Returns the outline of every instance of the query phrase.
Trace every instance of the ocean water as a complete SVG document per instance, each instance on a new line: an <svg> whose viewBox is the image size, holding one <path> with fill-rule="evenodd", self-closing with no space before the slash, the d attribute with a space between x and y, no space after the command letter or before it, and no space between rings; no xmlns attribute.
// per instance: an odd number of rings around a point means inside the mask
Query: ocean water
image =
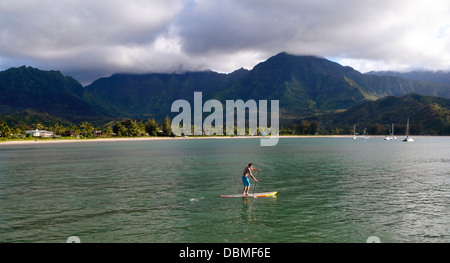
<svg viewBox="0 0 450 263"><path fill-rule="evenodd" d="M295 242L365 242L371 236L376 236L383 242L450 242L450 137L415 137L416 142L384 141L381 137L367 140L346 138L281 138L276 147L260 147L258 139L218 139L65 143L53 144L0 145L0 242L65 242L69 236L77 236L83 242L197 242L220 243L225 242L248 243L269 242L274 243ZM256 192L278 191L277 197L255 198L220 198L219 194L238 194L242 192L241 173L249 162L262 169L257 185L252 181L251 193L256 188Z"/></svg>

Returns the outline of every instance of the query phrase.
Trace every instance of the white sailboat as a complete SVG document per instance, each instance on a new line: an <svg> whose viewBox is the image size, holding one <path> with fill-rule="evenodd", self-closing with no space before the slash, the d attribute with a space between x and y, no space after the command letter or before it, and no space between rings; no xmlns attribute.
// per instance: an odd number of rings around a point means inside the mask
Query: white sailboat
<svg viewBox="0 0 450 263"><path fill-rule="evenodd" d="M356 125L354 125L354 132L353 139L357 139L356 132Z"/></svg>
<svg viewBox="0 0 450 263"><path fill-rule="evenodd" d="M397 139L394 135L394 124L392 124L391 133L390 135L385 137L384 140L389 140L387 141L391 140L395 140Z"/></svg>
<svg viewBox="0 0 450 263"><path fill-rule="evenodd" d="M406 138L403 139L403 142L414 142L414 138L413 140L410 136L409 138L409 117L407 121L406 134Z"/></svg>
<svg viewBox="0 0 450 263"><path fill-rule="evenodd" d="M394 134L394 123L392 123L392 131L391 135L393 140L396 140L397 138Z"/></svg>
<svg viewBox="0 0 450 263"><path fill-rule="evenodd" d="M364 128L364 132L362 138L366 140L370 138L366 135L366 128Z"/></svg>

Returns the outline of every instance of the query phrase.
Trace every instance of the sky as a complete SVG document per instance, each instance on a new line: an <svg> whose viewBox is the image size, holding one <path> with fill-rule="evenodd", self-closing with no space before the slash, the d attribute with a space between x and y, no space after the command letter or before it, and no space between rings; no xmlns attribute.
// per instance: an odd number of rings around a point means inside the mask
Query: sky
<svg viewBox="0 0 450 263"><path fill-rule="evenodd" d="M413 70L450 70L450 1L445 0L241 0L27 0L0 0L0 70L26 65L45 70L58 70L86 84L101 77L106 77L118 72L137 73L165 73L206 70L228 73L241 68L251 69L257 64L283 51L295 55L314 55L323 57L363 72L382 70L406 71Z"/></svg>

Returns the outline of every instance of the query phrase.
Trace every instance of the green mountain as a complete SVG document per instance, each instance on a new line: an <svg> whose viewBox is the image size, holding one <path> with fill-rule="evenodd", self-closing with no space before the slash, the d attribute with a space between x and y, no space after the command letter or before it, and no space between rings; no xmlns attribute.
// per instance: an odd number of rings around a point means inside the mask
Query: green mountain
<svg viewBox="0 0 450 263"><path fill-rule="evenodd" d="M180 74L145 74L141 75L127 74L116 74L108 78L99 79L87 87L85 96L91 104L99 106L110 114L139 118L150 117L161 119L167 114L171 115L170 106L176 99L185 99L192 102L194 91L203 91L203 101L213 98L224 102L228 99L233 100L241 99L245 101L250 99L259 100L280 100L281 119L287 121L295 119L341 111L369 100L374 100L386 96L403 96L413 92L425 95L445 97L450 98L450 85L408 80L403 78L383 76L364 75L350 67L345 67L320 57L308 56L294 56L283 52L257 65L252 70L248 71L242 69L230 74L221 74L209 71L205 72L191 72Z"/></svg>
<svg viewBox="0 0 450 263"><path fill-rule="evenodd" d="M311 56L297 56L281 53L257 65L251 70L240 69L229 74L223 74L210 71L173 74L115 74L109 77L96 80L91 85L84 87L73 78L64 76L58 71L43 71L29 67L13 68L0 73L0 115L11 121L18 118L26 122L37 118L48 119L46 113L53 119L59 119L69 122L79 122L85 120L98 123L125 118L144 119L153 117L161 122L166 115L173 117L178 113L171 113L171 104L178 99L184 99L193 103L194 91L203 91L203 102L209 99L217 99L225 103L225 100L279 100L281 124L285 124L295 120L337 113L358 105L388 96L404 96L411 93L437 97L450 98L450 85L410 80L398 77L366 75L323 58ZM392 104L393 108L409 111L408 107L398 101L398 105ZM363 120L372 116L361 116L358 121Z"/></svg>
<svg viewBox="0 0 450 263"><path fill-rule="evenodd" d="M353 132L353 125L357 126L360 133L364 128L368 128L370 134L388 134L392 123L395 123L395 130L397 134L404 134L407 119L410 118L411 134L450 134L450 99L435 97L425 96L417 94L411 94L401 97L388 96L374 101L368 101L356 106L354 106L341 113L324 116L317 119L321 123L323 127L338 127L346 129L346 133Z"/></svg>
<svg viewBox="0 0 450 263"><path fill-rule="evenodd" d="M78 81L70 77L65 77L58 71L43 71L30 67L21 66L23 67L9 69L0 73L0 115L27 115L27 112L38 112L58 116L69 121L78 121L97 118L102 115L96 108L84 99L85 90Z"/></svg>
<svg viewBox="0 0 450 263"><path fill-rule="evenodd" d="M257 65L245 76L234 84L228 89L218 92L213 96L222 100L242 98L244 100L252 99L259 100L279 100L283 117L288 119L300 116L307 116L344 109L370 99L377 99L376 95L366 91L347 76L356 71L349 67L344 67L338 64L319 57L307 56L293 56L286 53L281 53Z"/></svg>
<svg viewBox="0 0 450 263"><path fill-rule="evenodd" d="M216 91L226 89L234 83L235 81L248 73L248 71L241 69L229 74L222 74L210 71L200 72L189 72L181 74L144 74L140 75L130 74L115 74L108 78L102 78L93 82L92 84L86 87L85 97L92 105L96 105L101 110L115 116L124 116L136 118L143 118L154 117L161 120L171 112L171 106L174 101L178 99L182 99L193 101L193 96L195 91L199 91L203 92L203 97L208 98Z"/></svg>

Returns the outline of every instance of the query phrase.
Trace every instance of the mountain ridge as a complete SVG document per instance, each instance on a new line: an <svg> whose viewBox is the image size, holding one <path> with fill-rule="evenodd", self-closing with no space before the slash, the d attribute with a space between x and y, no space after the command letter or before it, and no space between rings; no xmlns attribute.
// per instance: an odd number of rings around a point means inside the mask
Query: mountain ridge
<svg viewBox="0 0 450 263"><path fill-rule="evenodd" d="M360 133L366 126L369 130L369 134L389 134L390 125L395 123L397 134L404 134L406 126L406 120L410 118L412 134L450 134L450 99L429 96L425 96L413 93L401 97L389 96L381 98L375 101L368 101L350 108L343 112L317 118L313 119L320 122L324 127L340 127L346 129L345 133L352 133L353 125L358 126Z"/></svg>
<svg viewBox="0 0 450 263"><path fill-rule="evenodd" d="M32 110L38 112L45 112L65 118L69 120L76 121L101 115L94 107L84 100L84 95L85 91L81 84L71 77L65 76L59 71L44 71L31 67L21 66L23 67L13 68L0 72L0 108L2 114L16 113L18 111Z"/></svg>
<svg viewBox="0 0 450 263"><path fill-rule="evenodd" d="M416 70L412 71L405 72L391 71L372 71L365 73L365 75L386 76L399 77L411 80L417 80L437 83L450 85L450 72L441 70L437 71L430 71L424 70L422 71Z"/></svg>
<svg viewBox="0 0 450 263"><path fill-rule="evenodd" d="M172 102L178 99L184 99L193 102L193 93L200 90L203 94L203 101L210 99L218 99L224 103L226 99L259 100L280 100L280 118L285 122L340 112L369 101L373 101L388 96L404 96L411 93L416 93L428 96L450 98L450 85L410 80L398 77L365 75L350 67L341 65L318 56L297 56L282 52L258 64L252 70L240 69L227 74L207 71L164 74L160 73L139 74L119 73L104 78L100 78L85 87L73 78L63 75L58 71L43 71L29 67L13 68L0 72L0 115L14 114L18 111L29 110L33 112L45 112L70 121L90 120L99 122L107 120L129 118L146 119L151 117L161 121L166 115L175 116L170 110Z"/></svg>

